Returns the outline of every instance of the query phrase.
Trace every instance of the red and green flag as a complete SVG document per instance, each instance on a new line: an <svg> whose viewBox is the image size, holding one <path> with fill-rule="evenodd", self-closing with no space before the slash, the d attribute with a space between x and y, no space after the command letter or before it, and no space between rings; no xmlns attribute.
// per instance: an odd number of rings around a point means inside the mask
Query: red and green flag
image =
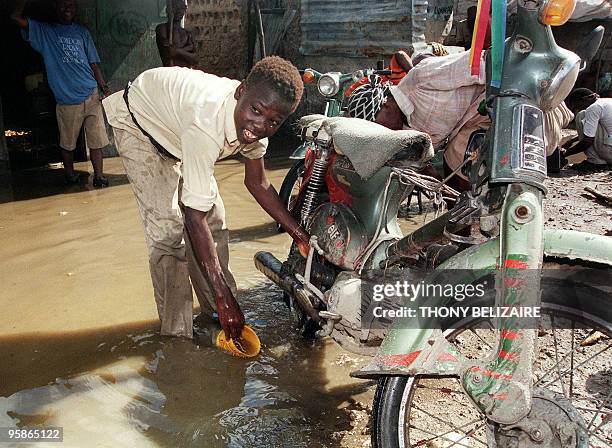
<svg viewBox="0 0 612 448"><path fill-rule="evenodd" d="M478 0L477 11L472 40L470 59L471 74L475 76L480 75L480 64L482 52L485 44L485 40L489 26L491 27L491 64L492 70L490 83L494 87L500 87L502 75L505 38L506 30L506 13L507 7L506 0Z"/></svg>

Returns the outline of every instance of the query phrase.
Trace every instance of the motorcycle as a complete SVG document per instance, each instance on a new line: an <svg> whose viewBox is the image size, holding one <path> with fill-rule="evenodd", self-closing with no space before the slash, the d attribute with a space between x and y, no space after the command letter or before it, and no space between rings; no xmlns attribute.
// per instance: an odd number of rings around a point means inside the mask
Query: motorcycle
<svg viewBox="0 0 612 448"><path fill-rule="evenodd" d="M310 68L301 71L304 84L316 83L318 93L325 98L325 107L323 115L327 117L333 117L342 115L342 106L345 94L352 84L357 82L365 77L374 75L385 76L390 76L393 71L386 69L369 69L359 70L349 73L332 72L322 73ZM279 191L279 196L289 211L293 209L293 202L303 182L304 162L308 145L304 143L294 150L289 159L297 160L285 176ZM282 231L280 225L277 230Z"/></svg>
<svg viewBox="0 0 612 448"><path fill-rule="evenodd" d="M450 209L405 237L397 226L398 205L417 183L432 190L437 198L455 193L415 172L434 154L426 134L409 131L389 131L372 123L346 118L305 117L302 132L310 154L305 161L304 182L295 201L300 220L311 234L311 249L306 260L293 248L284 264L265 251L255 254L255 266L286 292L291 306L299 310L303 325L316 329L319 336L328 335L349 351L376 356L351 376L378 380L372 415L372 446L380 448L428 446L543 447L610 447L612 394L609 351L612 347L611 296L612 241L607 237L574 231L544 228L542 200L545 195L546 161L543 113L557 107L572 89L582 63L594 55L601 42L602 30L587 38L579 56L556 45L549 25L563 25L573 10L573 0L518 0L517 26L505 45L502 83L498 89L487 85L487 108L492 124L488 131L471 136L463 165L473 187L459 196ZM530 306L541 311L530 326L521 326L515 317L453 314L430 325L407 314L394 318L390 329L374 327L365 321L369 272L381 286L390 271L409 281L416 266L425 271L426 282L451 282L465 286L490 282L495 286L471 305L506 310ZM447 303L438 296L415 296L400 305L408 310L420 305Z"/></svg>
<svg viewBox="0 0 612 448"><path fill-rule="evenodd" d="M374 123L359 119L314 115L301 118L303 130L302 139L308 144L304 166L304 182L291 211L312 236L312 248L306 260L293 246L286 262L282 263L268 252L258 252L255 257L256 267L284 290L287 295L291 309L297 313L299 325L308 333L310 328L316 330L318 336L330 335L345 348L357 353L373 355L383 336L375 331L363 339L356 301L336 300L334 288L340 293L344 285L358 279L362 270L370 270L385 258L388 243L400 239L402 235L398 221L398 211L401 203L412 193L415 184L405 181L405 173L420 169L434 155L431 140L427 134L415 131L393 131ZM443 192L450 195L456 192L446 187Z"/></svg>

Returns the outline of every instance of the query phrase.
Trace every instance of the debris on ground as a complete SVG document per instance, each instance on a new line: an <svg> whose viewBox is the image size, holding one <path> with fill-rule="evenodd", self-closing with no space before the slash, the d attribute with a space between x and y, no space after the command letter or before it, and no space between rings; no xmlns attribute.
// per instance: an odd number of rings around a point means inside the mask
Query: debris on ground
<svg viewBox="0 0 612 448"><path fill-rule="evenodd" d="M595 331L595 332L584 339L580 344L582 347L594 345L602 339L606 337L604 334L598 331Z"/></svg>
<svg viewBox="0 0 612 448"><path fill-rule="evenodd" d="M361 361L357 358L351 356L346 353L342 353L344 354L339 355L333 363L335 365L345 365L349 364L356 365Z"/></svg>
<svg viewBox="0 0 612 448"><path fill-rule="evenodd" d="M351 448L370 447L371 443L370 439L371 435L371 402L365 403L361 401L355 401L343 409L346 414L346 419L349 421L350 429L346 430L338 431L332 434L332 440L340 442L340 447Z"/></svg>
<svg viewBox="0 0 612 448"><path fill-rule="evenodd" d="M544 201L544 213L545 227L581 231L603 235L610 235L612 231L612 212L605 202L598 200L588 199L584 187L589 187L606 196L612 197L612 171L605 172L583 173L568 168L549 176L545 183L548 193Z"/></svg>
<svg viewBox="0 0 612 448"><path fill-rule="evenodd" d="M584 190L592 194L596 198L601 200L612 206L612 195L607 195L596 190L596 189L589 187L585 187Z"/></svg>
<svg viewBox="0 0 612 448"><path fill-rule="evenodd" d="M604 235L612 235L612 212L603 200L587 199L585 192L585 186L593 189L600 194L612 198L612 172L583 173L570 169L564 169L559 173L551 174L545 184L549 192L544 201L544 219L546 227L581 231ZM358 401L344 408L350 429L336 432L332 434L332 440L344 448L371 447L371 402L366 403ZM606 336L601 333L595 332L580 343L582 347L594 345ZM350 365L354 359L348 354L342 354L335 359L334 364L339 365ZM554 352L543 347L542 354L546 357L554 358ZM439 448L435 443L429 443L429 448ZM548 332L544 331L538 336L543 337L547 336ZM371 386L373 396L376 385ZM454 434L449 434L452 439Z"/></svg>

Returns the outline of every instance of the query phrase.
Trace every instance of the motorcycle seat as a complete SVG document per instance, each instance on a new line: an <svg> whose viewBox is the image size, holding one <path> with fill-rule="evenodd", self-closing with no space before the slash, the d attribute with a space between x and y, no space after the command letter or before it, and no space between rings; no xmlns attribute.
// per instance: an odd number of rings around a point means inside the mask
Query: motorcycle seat
<svg viewBox="0 0 612 448"><path fill-rule="evenodd" d="M326 117L318 115L310 115L302 118L300 122L303 128L303 135L308 136L319 143L332 143L336 152L347 157L351 162L356 171L362 178L367 179L388 162L392 160L401 160L402 166L417 169L421 168L433 157L434 151L429 134L410 130L394 131L372 122L361 119L342 117Z"/></svg>

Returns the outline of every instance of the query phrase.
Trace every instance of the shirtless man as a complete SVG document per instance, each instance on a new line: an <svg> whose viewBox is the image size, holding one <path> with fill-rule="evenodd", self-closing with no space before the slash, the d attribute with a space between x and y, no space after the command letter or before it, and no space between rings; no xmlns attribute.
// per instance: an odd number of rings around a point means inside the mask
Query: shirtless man
<svg viewBox="0 0 612 448"><path fill-rule="evenodd" d="M167 67L175 66L192 67L196 65L198 61L195 51L193 39L191 35L188 31L181 27L181 22L187 10L187 5L185 0L167 0L168 22L159 24L156 28L156 41L158 49L163 65ZM170 24L171 22L172 39L172 43L170 43Z"/></svg>

